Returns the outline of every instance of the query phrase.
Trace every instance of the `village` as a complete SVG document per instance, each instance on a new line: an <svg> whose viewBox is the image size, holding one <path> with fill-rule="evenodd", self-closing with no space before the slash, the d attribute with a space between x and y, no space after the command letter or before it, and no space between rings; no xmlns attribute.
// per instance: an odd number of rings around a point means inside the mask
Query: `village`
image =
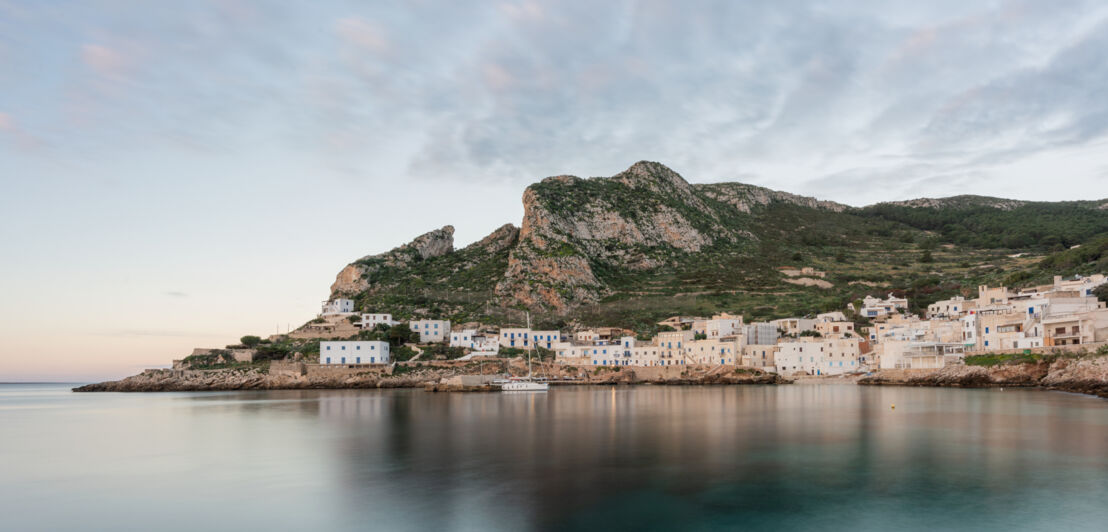
<svg viewBox="0 0 1108 532"><path fill-rule="evenodd" d="M1108 308L1092 292L1108 281L1103 274L1065 279L1057 275L1051 284L1018 289L979 285L976 298L955 297L930 304L924 316L909 313L908 299L865 297L859 306L812 316L746 323L742 316L723 313L709 317L674 316L658 323L659 332L650 338L635 335L633 331L617 326L565 331L469 324L452 328L450 321L430 319L410 320L407 325L423 345L442 344L465 351L464 360L539 349L552 353L555 364L578 367L732 366L774 373L787 377L853 375L879 370L906 369L938 369L961 362L966 355L994 352L1094 349L1108 342ZM349 340L351 333L400 324L387 313L357 313L353 299L326 300L319 317L293 336L320 338L318 364L325 366L391 364L389 342L378 340Z"/></svg>

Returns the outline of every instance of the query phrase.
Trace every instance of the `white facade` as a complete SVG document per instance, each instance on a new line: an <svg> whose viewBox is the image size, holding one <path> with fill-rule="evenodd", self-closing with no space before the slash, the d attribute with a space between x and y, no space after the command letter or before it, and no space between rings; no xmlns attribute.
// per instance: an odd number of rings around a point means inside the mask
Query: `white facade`
<svg viewBox="0 0 1108 532"><path fill-rule="evenodd" d="M784 342L778 345L779 349L775 361L777 372L786 375L794 374L821 375L838 375L860 371L861 346L859 338L835 338L819 341L806 341Z"/></svg>
<svg viewBox="0 0 1108 532"><path fill-rule="evenodd" d="M928 310L927 314L928 318L957 318L963 315L967 310L967 302L964 297L958 296L950 299L938 301L928 306Z"/></svg>
<svg viewBox="0 0 1108 532"><path fill-rule="evenodd" d="M1086 296L1092 295L1093 290L1102 285L1108 283L1108 278L1103 274L1097 274L1086 277L1079 276L1071 280L1065 280L1060 276L1055 276L1053 285L1055 291L1067 291L1071 290L1079 292L1079 295Z"/></svg>
<svg viewBox="0 0 1108 532"><path fill-rule="evenodd" d="M321 314L326 315L348 314L354 312L354 300L339 298L323 302Z"/></svg>
<svg viewBox="0 0 1108 532"><path fill-rule="evenodd" d="M426 343L441 342L449 339L451 326L449 321L445 320L437 320L424 319L420 320L410 321L409 326L411 330L419 333L420 337L420 343Z"/></svg>
<svg viewBox="0 0 1108 532"><path fill-rule="evenodd" d="M547 349L553 349L554 345L561 341L561 335L560 331L554 330L548 331L532 331L530 334L530 340L533 341L535 346Z"/></svg>
<svg viewBox="0 0 1108 532"><path fill-rule="evenodd" d="M390 362L390 351L388 342L378 341L321 341L320 346L320 364L326 365L345 364L386 364Z"/></svg>
<svg viewBox="0 0 1108 532"><path fill-rule="evenodd" d="M831 312L818 314L817 313L816 320L820 322L842 322L849 321L845 314L840 311L835 311Z"/></svg>
<svg viewBox="0 0 1108 532"><path fill-rule="evenodd" d="M474 351L496 353L499 349L499 343L496 336L491 336L479 333L474 329L466 329L466 330L451 332L449 342L450 347L460 347L470 349Z"/></svg>
<svg viewBox="0 0 1108 532"><path fill-rule="evenodd" d="M514 348L526 348L530 347L530 340L531 330L528 328L502 328L499 332L499 341L501 347Z"/></svg>
<svg viewBox="0 0 1108 532"><path fill-rule="evenodd" d="M885 316L908 308L908 300L903 298L898 298L889 293L887 300L868 296L863 299L863 305L860 313L864 316L872 318Z"/></svg>
<svg viewBox="0 0 1108 532"><path fill-rule="evenodd" d="M373 329L380 324L384 324L390 327L397 324L399 322L394 321L391 314L383 313L365 313L361 315L361 321L357 322L357 326L363 329Z"/></svg>
<svg viewBox="0 0 1108 532"><path fill-rule="evenodd" d="M711 338L703 340L696 340L688 344L685 349L685 357L693 364L728 365L741 364L742 351L738 341L722 341L717 338Z"/></svg>
<svg viewBox="0 0 1108 532"><path fill-rule="evenodd" d="M743 324L743 320L742 316L725 314L714 315L711 319L699 319L694 321L692 325L692 330L697 334L703 334L707 339L720 338L734 335L737 333L742 333Z"/></svg>
<svg viewBox="0 0 1108 532"><path fill-rule="evenodd" d="M777 345L749 345L743 346L743 365L757 367L764 367L773 368L776 372L776 355L779 350Z"/></svg>
<svg viewBox="0 0 1108 532"><path fill-rule="evenodd" d="M776 354L775 365L778 373L785 375L801 373L815 376L822 360L821 342L796 341L794 342L783 342L778 345L779 350Z"/></svg>

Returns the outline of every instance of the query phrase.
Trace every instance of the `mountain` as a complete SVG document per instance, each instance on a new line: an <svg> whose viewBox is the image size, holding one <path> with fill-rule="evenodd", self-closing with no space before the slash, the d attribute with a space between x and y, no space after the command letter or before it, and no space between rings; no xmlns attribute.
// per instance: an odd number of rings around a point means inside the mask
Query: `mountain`
<svg viewBox="0 0 1108 532"><path fill-rule="evenodd" d="M1048 274L1034 265L1043 256L1108 233L1108 211L1105 200L1051 203L968 196L885 203L859 208L740 183L692 184L662 164L643 161L612 177L587 179L566 175L550 177L528 187L523 194L524 215L520 228L507 224L473 245L455 251L452 226L434 230L384 254L363 257L342 269L332 287L332 296L354 297L359 309L390 311L398 316L437 315L460 321L519 319L519 309L530 309L542 323L619 321L648 328L657 318L679 313L704 314L722 310L742 311L756 319L839 308L862 295L898 289L921 303L970 290L982 282L1000 283L1014 276L1030 282ZM799 275L796 270L807 265L823 275Z"/></svg>

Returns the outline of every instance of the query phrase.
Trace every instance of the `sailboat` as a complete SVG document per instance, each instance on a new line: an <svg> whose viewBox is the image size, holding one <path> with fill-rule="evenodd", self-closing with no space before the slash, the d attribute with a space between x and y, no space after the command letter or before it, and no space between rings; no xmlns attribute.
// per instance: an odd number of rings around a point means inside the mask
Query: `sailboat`
<svg viewBox="0 0 1108 532"><path fill-rule="evenodd" d="M534 380L532 373L531 357L534 346L534 339L533 336L528 339L528 375L523 378L514 378L501 385L501 391L530 392L539 392L546 391L550 388L548 383ZM530 333L531 326L529 314L527 312L527 329Z"/></svg>

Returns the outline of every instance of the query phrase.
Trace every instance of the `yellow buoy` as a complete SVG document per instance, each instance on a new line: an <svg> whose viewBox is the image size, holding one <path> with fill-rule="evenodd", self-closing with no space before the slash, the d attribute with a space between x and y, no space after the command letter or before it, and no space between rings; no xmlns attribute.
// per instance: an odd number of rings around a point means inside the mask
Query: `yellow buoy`
<svg viewBox="0 0 1108 532"><path fill-rule="evenodd" d="M891 404L890 407L891 405L891 409L895 410L895 404Z"/></svg>

